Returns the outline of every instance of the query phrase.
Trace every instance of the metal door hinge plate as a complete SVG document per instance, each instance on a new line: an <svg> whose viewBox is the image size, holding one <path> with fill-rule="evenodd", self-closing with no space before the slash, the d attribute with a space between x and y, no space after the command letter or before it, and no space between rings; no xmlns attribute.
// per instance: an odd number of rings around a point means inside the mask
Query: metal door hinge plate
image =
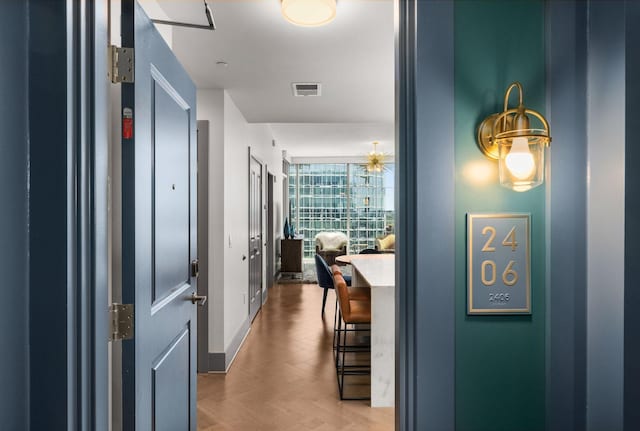
<svg viewBox="0 0 640 431"><path fill-rule="evenodd" d="M127 47L119 47L112 45L110 47L110 62L111 66L109 71L112 83L118 83L122 82L127 83L133 83L134 81L135 70L134 63L134 49Z"/></svg>
<svg viewBox="0 0 640 431"><path fill-rule="evenodd" d="M134 308L133 304L125 304L113 303L109 308L110 320L109 341L120 340L125 340L132 339L134 335Z"/></svg>
<svg viewBox="0 0 640 431"><path fill-rule="evenodd" d="M199 275L199 261L200 260L196 259L192 261L191 266L191 276L194 277L198 277Z"/></svg>

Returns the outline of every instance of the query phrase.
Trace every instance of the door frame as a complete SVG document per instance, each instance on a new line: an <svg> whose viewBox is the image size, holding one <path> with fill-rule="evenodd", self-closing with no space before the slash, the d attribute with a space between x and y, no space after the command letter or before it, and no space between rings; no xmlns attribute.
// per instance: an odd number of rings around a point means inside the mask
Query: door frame
<svg viewBox="0 0 640 431"><path fill-rule="evenodd" d="M29 320L27 345L29 358L28 408L29 426L36 429L89 429L103 431L108 430L108 351L107 276L108 152L107 7L107 2L91 2L30 0L23 24L29 28L27 45L28 115L29 144L24 147L29 155L29 234L25 239L30 250L27 288L29 297L27 304L20 304ZM47 40L51 55L41 55L42 40Z"/></svg>
<svg viewBox="0 0 640 431"><path fill-rule="evenodd" d="M396 88L395 149L397 168L395 172L397 233L396 256L396 429L404 431L430 429L455 429L455 291L455 208L454 105L454 63L453 52L454 2L395 0L396 39L395 76ZM424 40L438 40L437 44L425 44ZM417 242L417 238L430 239Z"/></svg>
<svg viewBox="0 0 640 431"><path fill-rule="evenodd" d="M208 197L209 191L209 142L210 120L197 120L197 147L198 163L197 175L198 203L197 207L198 221L198 258L200 265L198 280L198 295L203 295L212 298L209 288L210 283L209 252L209 201ZM209 372L209 356L208 347L209 325L209 300L198 308L197 315L197 369L199 373Z"/></svg>
<svg viewBox="0 0 640 431"><path fill-rule="evenodd" d="M418 299L416 277L415 242L410 227L415 227L417 206L412 200L415 195L417 176L415 164L408 157L415 154L417 146L415 108L416 16L416 3L409 0L394 0L396 13L396 107L396 152L398 165L409 169L396 169L396 185L400 186L401 192L397 194L396 209L399 221L404 221L399 226L396 263L396 282L397 288L396 307L396 353L396 429L404 431L416 430L417 400L438 394L438 387L422 387L423 393L418 397L419 384L416 380L417 362L417 349L416 334L419 329L416 322L417 305L426 301L423 293ZM106 343L107 313L101 311L106 304L106 284L107 264L106 257L107 251L106 238L99 239L93 246L92 260L94 276L88 290L94 301L81 303L78 312L87 318L77 322L77 328L71 334L81 341L80 333L87 333L91 347L84 346L90 359L87 368L93 371L92 384L85 389L87 404L83 403L83 413L89 406L96 430L106 430L108 426L108 384L106 376L108 363ZM84 44L69 43L72 53L78 55L94 50L89 58L81 57L81 62L92 71L82 82L95 92L95 97L88 102L85 110L95 121L92 140L97 152L106 152L108 98L106 96L106 82L102 83L107 56L107 14L105 1L105 8L97 8L89 14L77 14L85 32ZM85 215L95 227L94 232L106 232L106 205L107 169L90 171L90 187L94 211ZM81 399L80 392L69 380L68 387L75 399ZM76 9L82 9L86 5L82 2L66 2ZM435 5L425 2L425 8L446 8L448 5ZM434 344L430 338L424 338L420 348ZM73 318L67 316L67 325L76 328ZM438 371L436 364L430 364L427 369ZM448 410L438 416L451 414ZM69 305L76 303L69 297ZM453 307L448 317L453 318Z"/></svg>

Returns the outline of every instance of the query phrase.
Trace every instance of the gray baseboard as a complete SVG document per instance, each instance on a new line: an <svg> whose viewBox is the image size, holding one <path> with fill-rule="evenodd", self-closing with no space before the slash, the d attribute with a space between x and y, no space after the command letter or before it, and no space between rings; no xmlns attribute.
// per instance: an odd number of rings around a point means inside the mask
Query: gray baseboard
<svg viewBox="0 0 640 431"><path fill-rule="evenodd" d="M226 371L225 356L226 355L223 351L222 353L208 353L208 372L222 372Z"/></svg>
<svg viewBox="0 0 640 431"><path fill-rule="evenodd" d="M215 353L208 353L208 368L209 372L227 372L250 330L251 322L249 318L247 318L235 335L225 352Z"/></svg>

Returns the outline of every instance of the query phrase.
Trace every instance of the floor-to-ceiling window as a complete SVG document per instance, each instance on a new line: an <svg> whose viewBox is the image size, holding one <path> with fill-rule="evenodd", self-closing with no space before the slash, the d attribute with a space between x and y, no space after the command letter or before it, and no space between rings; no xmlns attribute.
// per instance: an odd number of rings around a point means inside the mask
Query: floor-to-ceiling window
<svg viewBox="0 0 640 431"><path fill-rule="evenodd" d="M291 213L291 222L297 234L304 237L304 256L311 259L315 252L315 237L320 231L337 231L345 233L349 239L348 253L357 253L366 248L375 248L375 239L392 232L394 228L393 193L393 164L388 164L383 172L369 172L364 164L350 163L333 164L320 163L316 164L291 164L289 176L289 193Z"/></svg>

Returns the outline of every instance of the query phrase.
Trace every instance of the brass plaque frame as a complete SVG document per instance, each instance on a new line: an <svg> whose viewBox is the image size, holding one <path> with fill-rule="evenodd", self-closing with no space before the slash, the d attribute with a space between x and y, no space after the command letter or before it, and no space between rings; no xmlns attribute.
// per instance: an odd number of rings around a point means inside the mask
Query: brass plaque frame
<svg viewBox="0 0 640 431"><path fill-rule="evenodd" d="M467 213L467 315L523 315L531 314L530 213Z"/></svg>

